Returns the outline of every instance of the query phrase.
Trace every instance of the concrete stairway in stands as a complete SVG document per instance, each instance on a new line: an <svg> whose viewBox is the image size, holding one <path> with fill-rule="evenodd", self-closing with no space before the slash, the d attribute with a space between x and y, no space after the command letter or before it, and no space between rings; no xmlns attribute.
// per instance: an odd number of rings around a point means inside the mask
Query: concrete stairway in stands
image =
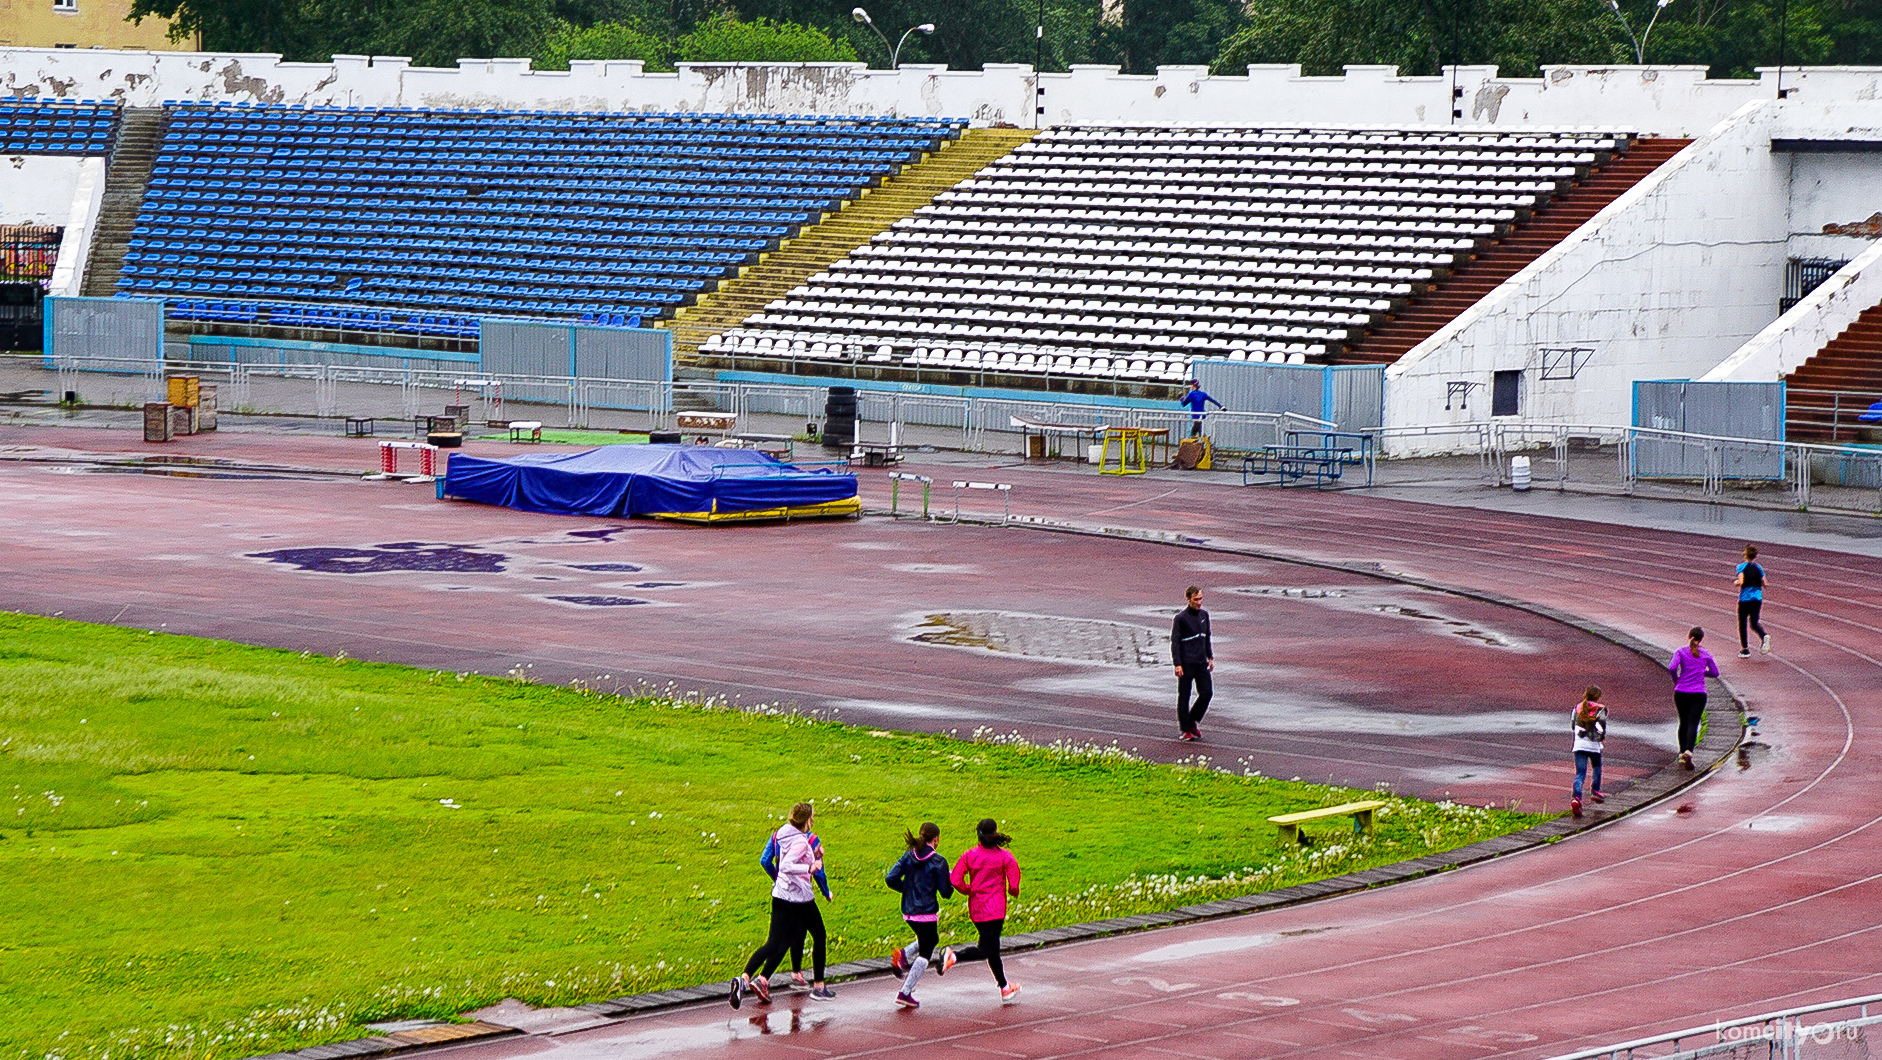
<svg viewBox="0 0 1882 1060"><path fill-rule="evenodd" d="M935 195L967 179L1037 134L1032 130L1004 129L970 129L932 154L859 197L788 242L679 313L665 325L674 331L675 358L683 363L691 361L704 341L733 327L814 275L922 206L928 205Z"/></svg>
<svg viewBox="0 0 1882 1060"><path fill-rule="evenodd" d="M1687 139L1638 139L1625 154L1619 155L1538 210L1511 233L1444 277L1434 288L1373 329L1353 347L1329 359L1338 364L1392 363L1562 240L1691 142Z"/></svg>
<svg viewBox="0 0 1882 1060"><path fill-rule="evenodd" d="M123 108L115 147L108 163L104 195L81 287L82 294L91 297L111 297L115 292L123 260L146 191L154 159L165 128L165 117L162 108Z"/></svg>
<svg viewBox="0 0 1882 1060"><path fill-rule="evenodd" d="M1850 442L1858 440L1860 428L1882 425L1858 425L1854 419L1876 401L1882 401L1882 304L1864 311L1857 320L1786 377L1786 436L1789 440L1809 442Z"/></svg>

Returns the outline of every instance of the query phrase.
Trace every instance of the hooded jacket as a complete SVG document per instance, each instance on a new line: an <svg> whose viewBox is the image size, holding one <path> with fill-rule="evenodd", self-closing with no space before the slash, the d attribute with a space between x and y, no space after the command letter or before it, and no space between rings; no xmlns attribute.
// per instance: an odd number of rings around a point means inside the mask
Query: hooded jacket
<svg viewBox="0 0 1882 1060"><path fill-rule="evenodd" d="M885 877L885 884L902 894L901 911L905 919L934 919L939 915L939 897L951 897L954 893L947 860L931 847L924 845L904 852Z"/></svg>

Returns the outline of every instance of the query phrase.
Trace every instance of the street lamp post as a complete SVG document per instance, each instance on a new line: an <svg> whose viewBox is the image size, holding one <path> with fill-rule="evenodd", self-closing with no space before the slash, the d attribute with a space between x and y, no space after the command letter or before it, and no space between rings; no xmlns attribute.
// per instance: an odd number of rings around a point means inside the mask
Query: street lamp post
<svg viewBox="0 0 1882 1060"><path fill-rule="evenodd" d="M1673 0L1657 0L1656 8L1644 32L1638 36L1634 34L1619 5L1619 0L1608 0L1608 4L1632 40L1635 50L1638 65L1645 65L1645 53L1648 40L1659 15Z"/></svg>
<svg viewBox="0 0 1882 1060"><path fill-rule="evenodd" d="M899 52L910 36L916 33L920 33L925 36L934 34L936 27L934 23L924 23L911 27L904 33L896 44L891 47L887 38L875 24L867 11L861 7L857 7L852 10L853 21L866 25L882 39L886 50L890 53L891 69L899 69Z"/></svg>

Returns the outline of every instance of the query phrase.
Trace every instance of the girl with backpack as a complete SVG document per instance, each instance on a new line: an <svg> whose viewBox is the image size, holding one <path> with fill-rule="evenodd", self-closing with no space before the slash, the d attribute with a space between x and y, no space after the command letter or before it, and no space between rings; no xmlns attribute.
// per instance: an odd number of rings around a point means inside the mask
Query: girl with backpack
<svg viewBox="0 0 1882 1060"><path fill-rule="evenodd" d="M1605 802L1605 796L1601 791L1602 755L1608 718L1607 708L1598 701L1602 690L1590 685L1572 715L1573 749L1575 764L1575 776L1571 805L1572 815L1577 818L1582 816L1582 795L1585 775L1591 764L1593 773L1590 797L1596 803Z"/></svg>
<svg viewBox="0 0 1882 1060"><path fill-rule="evenodd" d="M941 831L933 822L924 822L918 833L905 832L906 850L885 877L885 883L892 889L901 893L901 910L904 919L915 933L916 941L891 953L891 963L905 979L895 1003L910 1010L920 1007L913 995L916 986L929 966L938 937L939 898L952 896L954 892L947 862L934 848ZM944 974L945 969L937 969L937 974Z"/></svg>
<svg viewBox="0 0 1882 1060"><path fill-rule="evenodd" d="M944 953L940 971L950 970L958 961L986 960L1000 990L1002 1002L1011 1001L1020 990L1019 983L1009 983L1005 976L1000 951L1001 936L1007 912L1007 897L1017 898L1020 892L1021 873L1015 858L1006 848L1011 842L1010 837L1000 832L995 819L982 819L977 826L977 845L960 855L951 875L951 881L956 889L967 895L969 916L979 934L978 944L958 950L949 947Z"/></svg>
<svg viewBox="0 0 1882 1060"><path fill-rule="evenodd" d="M746 992L754 993L762 1003L770 1000L768 979L795 940L802 940L813 920L821 927L821 917L816 908L813 879L824 867L809 830L814 822L814 809L808 802L793 805L788 823L774 834L778 849L776 881L772 890L772 910L767 940L749 958L742 975L731 979L728 999L732 1008L738 1009ZM824 985L825 944L821 930L813 939L814 986L810 997L816 1000L832 1000L835 994Z"/></svg>
<svg viewBox="0 0 1882 1060"><path fill-rule="evenodd" d="M800 936L791 942L790 953L792 985L801 989L810 985L802 973L804 949L804 938ZM759 860L761 867L775 883L778 877L779 843L777 833L772 833ZM808 912L808 933L814 941L818 952L823 952L827 942L827 933L819 909L813 904ZM814 881L826 902L833 900L824 869L820 868L812 874ZM809 833L809 840L816 857L820 860L825 856L821 840L815 833ZM824 988L820 995L814 991L812 995L815 1000L833 1000L834 992Z"/></svg>

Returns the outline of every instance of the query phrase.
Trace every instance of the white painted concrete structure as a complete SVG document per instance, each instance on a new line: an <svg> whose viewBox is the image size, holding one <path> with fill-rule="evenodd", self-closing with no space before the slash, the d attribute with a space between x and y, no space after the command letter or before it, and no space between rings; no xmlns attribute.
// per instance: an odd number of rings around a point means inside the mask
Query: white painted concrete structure
<svg viewBox="0 0 1882 1060"><path fill-rule="evenodd" d="M355 106L965 117L977 125L1065 124L1614 127L1647 135L1700 137L1697 143L1387 370L1387 425L1487 421L1492 373L1521 370L1520 415L1567 423L1626 424L1633 380L1645 378L1771 379L1802 361L1854 314L1882 299L1882 270L1871 247L1882 228L1882 153L1772 153L1772 139L1882 140L1882 68L1787 68L1780 101L1776 70L1755 80L1709 81L1700 67L1557 67L1534 79L1502 78L1490 67L1461 67L1441 77L1402 77L1388 67L1349 67L1342 77L1300 77L1298 66L1252 66L1246 76L1216 77L1200 67L1164 67L1156 75L1128 76L1099 65L1039 76L1020 64L963 72L923 66L874 71L859 64L688 64L675 73L646 73L639 62L575 62L568 72L534 71L527 59L461 60L456 69L417 68L404 58L337 56L329 63L283 63L279 56L0 48L0 96L114 99L133 107L188 100ZM54 292L76 292L102 190L98 160L0 158L0 221L67 225ZM1861 258L1781 321L1776 320L1787 257ZM1574 379L1542 379L1541 349L1577 345L1594 351ZM1451 383L1477 384L1469 400L1445 410Z"/></svg>
<svg viewBox="0 0 1882 1060"><path fill-rule="evenodd" d="M1770 381L1801 363L1856 314L1882 300L1882 267L1833 301L1828 293L1778 322L1778 302L1795 229L1861 202L1882 203L1882 155L1798 155L1772 152L1773 139L1882 140L1882 102L1750 102L1386 370L1387 425L1487 422L1494 372L1522 371L1518 414L1524 419L1577 424L1628 424L1632 414L1632 382L1641 379L1727 378ZM1544 349L1578 346L1592 351L1574 378L1544 379ZM1441 450L1454 439L1412 439L1395 445L1397 454ZM1724 364L1755 337L1758 346L1724 375ZM1473 384L1467 405L1451 398L1453 384ZM1799 184L1820 190L1797 203L1792 196ZM1787 339L1778 333L1793 325L1806 329Z"/></svg>
<svg viewBox="0 0 1882 1060"><path fill-rule="evenodd" d="M1080 66L1036 78L1028 65L993 65L975 72L912 64L890 72L852 63L778 65L682 64L677 73L646 73L640 61L575 61L569 71L535 71L528 59L461 59L456 69L414 67L402 57L335 56L329 63L286 63L274 54L247 54L0 48L0 96L115 99L132 106L153 106L170 99L329 105L962 117L980 125L1034 126L1040 103L1045 123L1240 124L1438 124L1620 126L1648 135L1689 136L1701 134L1751 100L1776 98L1778 72L1768 69L1756 80L1707 80L1703 66L1560 66L1536 78L1502 78L1492 66L1459 67L1435 77L1403 77L1392 67L1352 66L1341 77L1302 77L1297 66L1253 66L1245 76L1212 76L1201 66L1165 66L1153 75L1124 75L1114 66ZM1875 98L1882 89L1882 68L1787 68L1782 81L1794 100ZM1453 120L1452 86L1462 93Z"/></svg>
<svg viewBox="0 0 1882 1060"><path fill-rule="evenodd" d="M1703 381L1769 381L1795 370L1866 311L1882 302L1882 240L1878 240L1788 311L1728 357L1699 378Z"/></svg>

